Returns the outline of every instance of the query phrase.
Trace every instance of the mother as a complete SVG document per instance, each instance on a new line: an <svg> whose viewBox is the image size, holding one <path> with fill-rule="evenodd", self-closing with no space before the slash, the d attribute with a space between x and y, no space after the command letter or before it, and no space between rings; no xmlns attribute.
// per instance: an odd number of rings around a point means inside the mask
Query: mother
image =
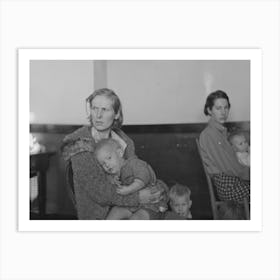
<svg viewBox="0 0 280 280"><path fill-rule="evenodd" d="M154 189L144 189L136 193L125 196L118 195L115 190L115 187L108 179L102 168L98 164L93 153L96 147L96 143L102 139L111 137L118 141L124 150L124 157L128 158L135 155L134 143L120 128L123 121L123 116L121 102L117 95L111 89L103 88L95 91L85 100L90 109L89 120L91 126L83 126L64 138L62 148L63 156L67 164L71 164L73 172L73 179L78 219L105 219L111 205L124 206L138 206L142 203L149 203L159 200L160 196L160 192Z"/></svg>
<svg viewBox="0 0 280 280"><path fill-rule="evenodd" d="M217 190L218 195L221 200L230 200L240 202L245 198L249 199L250 193L250 169L244 166L239 163L233 150L227 138L227 130L224 124L227 120L230 108L230 102L226 93L220 90L218 90L210 94L207 98L204 110L205 115L210 117L208 125L202 132L199 140L202 153L202 158Z"/></svg>

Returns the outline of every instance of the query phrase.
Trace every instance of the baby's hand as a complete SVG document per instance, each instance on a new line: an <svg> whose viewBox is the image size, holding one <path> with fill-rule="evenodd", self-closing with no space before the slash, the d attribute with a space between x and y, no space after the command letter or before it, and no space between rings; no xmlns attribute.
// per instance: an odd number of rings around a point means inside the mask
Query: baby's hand
<svg viewBox="0 0 280 280"><path fill-rule="evenodd" d="M127 195L131 193L131 191L129 187L128 186L120 185L120 183L117 187L116 192L121 195Z"/></svg>
<svg viewBox="0 0 280 280"><path fill-rule="evenodd" d="M118 177L115 177L114 180L114 184L116 184L118 186L122 185L121 184L121 182Z"/></svg>
<svg viewBox="0 0 280 280"><path fill-rule="evenodd" d="M110 179L111 183L118 186L122 184L121 183L120 180L118 176L112 176L114 175L110 176Z"/></svg>

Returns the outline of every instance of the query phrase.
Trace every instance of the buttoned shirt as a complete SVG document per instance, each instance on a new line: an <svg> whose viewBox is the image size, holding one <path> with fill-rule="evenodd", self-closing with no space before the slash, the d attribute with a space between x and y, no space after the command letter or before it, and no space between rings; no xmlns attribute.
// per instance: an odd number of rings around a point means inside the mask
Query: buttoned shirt
<svg viewBox="0 0 280 280"><path fill-rule="evenodd" d="M250 169L240 164L232 147L227 138L227 128L221 124L212 119L210 119L207 127L201 132L199 140L201 149L202 158L207 170L210 175L216 174L223 173L227 175L240 177L242 179L246 180L250 180Z"/></svg>

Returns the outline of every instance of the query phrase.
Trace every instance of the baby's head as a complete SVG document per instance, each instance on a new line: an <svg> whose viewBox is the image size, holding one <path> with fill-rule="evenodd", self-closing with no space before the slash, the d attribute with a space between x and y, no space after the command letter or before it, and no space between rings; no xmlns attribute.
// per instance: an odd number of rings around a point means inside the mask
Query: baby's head
<svg viewBox="0 0 280 280"><path fill-rule="evenodd" d="M173 211L183 217L188 217L192 203L191 199L190 198L191 193L190 189L186 186L177 183L171 187L169 193L170 205Z"/></svg>
<svg viewBox="0 0 280 280"><path fill-rule="evenodd" d="M113 175L119 175L122 166L124 162L123 155L123 150L120 145L116 140L109 138L108 139L104 139L98 142L98 143L95 150L95 156L100 165L102 166L106 173Z"/></svg>
<svg viewBox="0 0 280 280"><path fill-rule="evenodd" d="M230 142L235 152L248 152L249 145L244 134L240 132L235 132L231 134L230 134L229 138L229 142Z"/></svg>

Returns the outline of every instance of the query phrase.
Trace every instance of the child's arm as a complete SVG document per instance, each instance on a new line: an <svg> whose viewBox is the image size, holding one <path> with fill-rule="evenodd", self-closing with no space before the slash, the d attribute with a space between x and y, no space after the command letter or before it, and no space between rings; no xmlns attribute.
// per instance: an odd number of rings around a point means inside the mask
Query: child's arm
<svg viewBox="0 0 280 280"><path fill-rule="evenodd" d="M124 185L118 185L117 190L116 190L118 194L125 195L127 195L135 192L138 191L144 187L145 187L145 185L143 181L139 179L135 178L132 184L126 186Z"/></svg>

